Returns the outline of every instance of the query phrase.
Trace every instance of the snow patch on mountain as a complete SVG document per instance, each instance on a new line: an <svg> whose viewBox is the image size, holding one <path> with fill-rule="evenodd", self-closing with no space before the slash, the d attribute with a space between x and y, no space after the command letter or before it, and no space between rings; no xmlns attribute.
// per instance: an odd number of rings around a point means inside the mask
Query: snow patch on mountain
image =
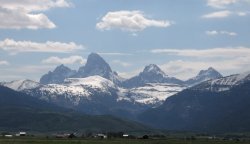
<svg viewBox="0 0 250 144"><path fill-rule="evenodd" d="M111 81L100 76L89 76L91 77L81 78L69 78L64 81L65 86L66 85L73 86L86 86L94 88L98 88L100 89L107 90L109 88L114 88L116 87L114 83Z"/></svg>
<svg viewBox="0 0 250 144"><path fill-rule="evenodd" d="M21 80L17 80L9 82L4 82L0 83L0 85L4 86L17 91L21 91L23 90L36 88L40 86L41 86L41 84L37 82L30 80L23 79Z"/></svg>
<svg viewBox="0 0 250 144"><path fill-rule="evenodd" d="M119 100L128 100L137 102L137 103L154 105L158 105L162 103L169 97L181 91L187 87L180 85L176 84L160 83L149 83L144 86L130 89L121 89L120 87L120 93L118 101Z"/></svg>
<svg viewBox="0 0 250 144"><path fill-rule="evenodd" d="M225 91L229 90L233 87L238 85L244 82L245 81L249 81L250 79L250 72L245 72L245 73L233 75L221 78L210 80L202 83L192 88L192 89L199 90L205 90L217 92Z"/></svg>

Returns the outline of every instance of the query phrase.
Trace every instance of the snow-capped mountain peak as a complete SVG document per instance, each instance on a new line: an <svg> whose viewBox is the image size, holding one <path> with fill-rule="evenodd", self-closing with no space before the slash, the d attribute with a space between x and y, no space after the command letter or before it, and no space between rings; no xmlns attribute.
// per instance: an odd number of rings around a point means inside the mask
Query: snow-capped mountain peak
<svg viewBox="0 0 250 144"><path fill-rule="evenodd" d="M204 81L205 81L209 80L223 77L218 71L211 67L210 67L206 70L201 70L198 74L198 75L186 81L186 85L187 84L192 86L193 85L195 85Z"/></svg>
<svg viewBox="0 0 250 144"><path fill-rule="evenodd" d="M101 56L96 53L91 53L88 57L86 65L79 68L78 73L73 77L78 78L82 78L91 76L95 76L98 75L102 77L110 80L116 84L120 84L120 83L122 80L122 78L118 76L118 74L117 73L112 71L111 67L109 65Z"/></svg>
<svg viewBox="0 0 250 144"><path fill-rule="evenodd" d="M225 91L229 90L233 87L241 84L245 82L246 81L250 81L250 72L244 72L246 73L232 75L224 77L211 80L204 82L192 88L192 89L201 90L218 91Z"/></svg>
<svg viewBox="0 0 250 144"><path fill-rule="evenodd" d="M21 80L17 80L9 82L2 82L0 85L10 88L17 91L21 91L29 89L31 89L41 86L41 84L37 82L31 80L23 79Z"/></svg>
<svg viewBox="0 0 250 144"><path fill-rule="evenodd" d="M151 65L148 65L144 68L143 73L148 73L160 75L166 76L166 75L158 66L154 64L149 64Z"/></svg>

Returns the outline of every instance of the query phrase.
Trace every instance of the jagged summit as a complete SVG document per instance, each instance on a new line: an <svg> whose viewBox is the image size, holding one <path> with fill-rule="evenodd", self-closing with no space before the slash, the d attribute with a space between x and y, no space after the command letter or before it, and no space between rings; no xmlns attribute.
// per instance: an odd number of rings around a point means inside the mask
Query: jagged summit
<svg viewBox="0 0 250 144"><path fill-rule="evenodd" d="M78 77L84 77L98 75L109 79L110 75L112 72L111 68L107 62L100 56L96 53L92 53L88 56L87 63L86 62L85 66L79 68L78 73Z"/></svg>
<svg viewBox="0 0 250 144"><path fill-rule="evenodd" d="M50 71L46 74L41 77L40 82L40 83L45 84L59 84L64 82L64 79L68 78L76 74L76 71L72 70L71 69L67 67L62 64L58 66L57 66L54 71Z"/></svg>
<svg viewBox="0 0 250 144"><path fill-rule="evenodd" d="M151 65L147 65L142 72L138 75L129 79L125 81L124 80L123 86L126 87L136 87L143 86L148 83L167 83L178 84L182 84L182 81L177 79L173 77L168 77L158 66L154 64L149 64Z"/></svg>
<svg viewBox="0 0 250 144"><path fill-rule="evenodd" d="M217 70L212 67L210 67L206 70L201 70L198 74L198 75L186 81L187 84L190 85L195 85L204 81L211 80L209 79L214 79L223 77Z"/></svg>
<svg viewBox="0 0 250 144"><path fill-rule="evenodd" d="M148 64L150 65L147 65L144 69L142 73L146 73L157 74L165 76L166 75L157 65L153 64Z"/></svg>
<svg viewBox="0 0 250 144"><path fill-rule="evenodd" d="M220 77L222 77L222 75L216 70L212 67L210 67L206 70L201 70L198 75L198 76L205 75L209 75L216 76L216 75Z"/></svg>
<svg viewBox="0 0 250 144"><path fill-rule="evenodd" d="M87 64L86 62L85 66L80 67L77 73L74 77L78 78L82 78L90 76L94 76L97 75L112 81L113 82L119 85L122 78L120 78L116 72L113 72L110 66L101 56L96 53L92 53L88 56L87 60Z"/></svg>

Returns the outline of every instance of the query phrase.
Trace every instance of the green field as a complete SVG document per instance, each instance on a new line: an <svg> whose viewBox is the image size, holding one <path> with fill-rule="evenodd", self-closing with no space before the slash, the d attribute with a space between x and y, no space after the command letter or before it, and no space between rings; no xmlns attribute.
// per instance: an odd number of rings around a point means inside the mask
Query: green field
<svg viewBox="0 0 250 144"><path fill-rule="evenodd" d="M134 139L109 139L105 140L95 139L84 139L86 140L75 139L71 140L67 139L0 139L0 144L249 144L250 142L250 141L233 141L213 140L204 140L206 139L200 140L192 140L172 139L164 139L160 140L160 139L155 140L151 139L146 140Z"/></svg>

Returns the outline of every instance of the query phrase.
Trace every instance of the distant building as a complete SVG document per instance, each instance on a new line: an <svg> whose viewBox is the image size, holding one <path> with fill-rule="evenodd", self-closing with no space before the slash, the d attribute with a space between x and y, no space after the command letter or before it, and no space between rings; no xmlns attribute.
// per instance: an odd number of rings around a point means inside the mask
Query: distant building
<svg viewBox="0 0 250 144"><path fill-rule="evenodd" d="M97 138L106 139L107 137L107 135L103 134L98 134L94 136Z"/></svg>
<svg viewBox="0 0 250 144"><path fill-rule="evenodd" d="M129 135L127 134L123 134L124 139L125 138L129 137Z"/></svg>
<svg viewBox="0 0 250 144"><path fill-rule="evenodd" d="M16 136L26 136L28 134L25 132L20 132L16 134L14 135Z"/></svg>
<svg viewBox="0 0 250 144"><path fill-rule="evenodd" d="M12 138L14 136L12 135L11 135L7 134L9 135L4 135L4 137L8 138Z"/></svg>
<svg viewBox="0 0 250 144"><path fill-rule="evenodd" d="M20 132L19 135L22 136L26 136L28 134L25 132Z"/></svg>
<svg viewBox="0 0 250 144"><path fill-rule="evenodd" d="M56 138L67 138L71 135L69 134L58 134L57 133Z"/></svg>

